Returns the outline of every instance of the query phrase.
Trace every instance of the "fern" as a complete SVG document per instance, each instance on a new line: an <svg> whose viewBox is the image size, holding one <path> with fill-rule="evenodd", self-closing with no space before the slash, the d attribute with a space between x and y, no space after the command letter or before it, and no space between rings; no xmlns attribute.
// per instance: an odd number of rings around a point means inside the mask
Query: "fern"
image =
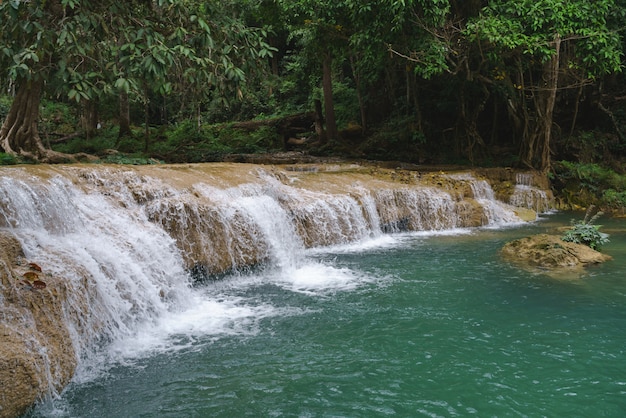
<svg viewBox="0 0 626 418"><path fill-rule="evenodd" d="M603 212L597 211L594 215L595 206L591 205L588 209L583 220L579 221L571 220L572 228L566 232L561 238L563 241L576 243L586 245L599 252L602 246L609 242L609 235L599 231L601 225L594 225L594 223L599 217L603 215Z"/></svg>

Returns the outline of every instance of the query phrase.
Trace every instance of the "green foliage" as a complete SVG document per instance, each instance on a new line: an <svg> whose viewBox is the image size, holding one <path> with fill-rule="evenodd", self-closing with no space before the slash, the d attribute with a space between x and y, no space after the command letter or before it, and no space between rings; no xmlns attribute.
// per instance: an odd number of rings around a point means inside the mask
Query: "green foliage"
<svg viewBox="0 0 626 418"><path fill-rule="evenodd" d="M42 104L40 112L39 128L41 137L52 139L56 137L67 135L76 131L78 123L77 113L75 108L65 103L48 100L42 100ZM78 149L76 152L80 152Z"/></svg>
<svg viewBox="0 0 626 418"><path fill-rule="evenodd" d="M115 148L115 146L117 139L117 128L105 128L97 131L97 135L91 138L87 138L83 135L76 136L64 142L56 144L53 144L52 149L58 152L70 154L81 153L86 153L94 155L102 155L106 150ZM133 152L143 149L142 145L138 148L130 151Z"/></svg>
<svg viewBox="0 0 626 418"><path fill-rule="evenodd" d="M134 155L117 154L113 155L109 155L104 157L99 161L102 163L114 164L135 165L149 165L160 164L163 162L152 158L147 157L140 155Z"/></svg>
<svg viewBox="0 0 626 418"><path fill-rule="evenodd" d="M0 95L0 124L5 119L9 112L10 107L13 100L9 97L8 96Z"/></svg>
<svg viewBox="0 0 626 418"><path fill-rule="evenodd" d="M248 2L157 1L98 2L87 0L83 1L45 2L0 1L0 80L6 76L19 82L37 78L44 78L47 88L55 90L55 95L77 103L109 97L124 92L137 101L147 104L154 97L163 97L176 92L185 96L185 105L193 108L218 97L224 102L235 101L241 97L241 86L249 76L265 68L265 62L275 49L266 42L267 31L247 26L238 16L243 8L257 7Z"/></svg>
<svg viewBox="0 0 626 418"><path fill-rule="evenodd" d="M0 165L14 165L18 163L17 158L12 155L1 152L0 153Z"/></svg>
<svg viewBox="0 0 626 418"><path fill-rule="evenodd" d="M563 141L562 148L568 152L568 157L577 160L581 163L592 163L600 160L606 155L610 155L610 148L611 144L607 135L596 131L582 131L564 140Z"/></svg>
<svg viewBox="0 0 626 418"><path fill-rule="evenodd" d="M114 128L97 131L98 138L75 138L60 145L53 140L80 130L80 113L87 103L97 103L101 121L107 126L117 121L120 92L129 94L132 123L150 125L149 153L181 161L209 161L227 153L251 153L283 148L282 139L271 127L249 132L230 128L224 123L311 111L315 100L321 98L321 62L328 53L333 57L332 78L336 120L341 129L364 116L367 139L345 136L339 148L368 158L443 161L468 161L468 149L478 154L474 141L486 143L477 162L498 153L495 147L517 150L525 146L523 135L534 134L545 89L544 64L555 52L555 33L562 39L557 106L553 128L570 129L573 103L581 103L579 115L588 115L591 89L581 90L580 102L566 88L589 83L620 67L625 1L497 0L486 1L410 0L361 1L353 0L202 1L134 0L123 2L84 0L24 1L0 0L0 84L14 88L29 79L44 78L45 86L39 133L57 151L101 154L111 147L131 156L143 151L145 143L142 133L117 141ZM585 163L558 167L573 195L616 207L624 202L625 184L623 177L592 164L625 151L626 146L595 132L583 132L571 138L552 137L550 148L560 157ZM616 132L625 132L626 109L608 97L601 102L611 108L604 123ZM12 98L0 95L0 121L8 113ZM614 79L606 79L603 92L617 96Z"/></svg>
<svg viewBox="0 0 626 418"><path fill-rule="evenodd" d="M555 166L555 170L562 179L573 179L578 181L583 187L588 188L594 191L601 190L608 188L613 188L620 191L626 191L626 176L620 174L611 169L596 163L584 163L564 161L560 161Z"/></svg>
<svg viewBox="0 0 626 418"><path fill-rule="evenodd" d="M603 191L602 196L602 202L607 206L613 210L620 210L623 212L626 207L626 191L618 191L614 189L610 188Z"/></svg>
<svg viewBox="0 0 626 418"><path fill-rule="evenodd" d="M389 50L409 61L414 72L424 79L428 79L450 70L450 58L457 54L455 50L459 40L453 40L445 29L446 25L451 13L451 6L449 0L403 0L397 1L389 1L387 9L382 12L381 19L388 11L392 12L390 33L385 38Z"/></svg>
<svg viewBox="0 0 626 418"><path fill-rule="evenodd" d="M346 127L349 123L359 121L359 111L358 100L355 88L347 83L338 82L333 85L333 96L337 125L342 129Z"/></svg>
<svg viewBox="0 0 626 418"><path fill-rule="evenodd" d="M561 161L553 165L555 177L553 182L561 192L562 197L569 206L585 206L589 204L595 204L606 210L623 211L626 206L626 176L611 169L595 163L584 163Z"/></svg>
<svg viewBox="0 0 626 418"><path fill-rule="evenodd" d="M425 157L425 138L423 134L417 127L413 118L409 116L396 115L381 126L362 144L358 148L358 152L371 158L383 160L397 160L417 163L421 158Z"/></svg>
<svg viewBox="0 0 626 418"><path fill-rule="evenodd" d="M214 143L219 146L230 149L232 153L258 153L265 152L269 150L276 150L277 140L277 136L274 129L266 126L250 132L229 128L225 128L219 129L216 133L216 139Z"/></svg>
<svg viewBox="0 0 626 418"><path fill-rule="evenodd" d="M267 152L282 148L282 140L273 128L266 126L250 131L231 128L227 125L204 125L200 127L192 120L179 123L172 129L165 131L165 141L153 144L150 152L169 162L201 162L219 160L224 154L243 153L258 153Z"/></svg>
<svg viewBox="0 0 626 418"><path fill-rule="evenodd" d="M591 3L587 0L565 1L557 0L498 0L490 2L479 17L468 23L466 33L469 39L486 41L503 52L520 52L531 57L541 63L550 58L554 53L554 39L558 36L565 42L575 43L568 67L572 69L578 69L583 77L593 78L601 74L606 74L620 70L622 52L619 35L609 27L607 21L613 10L613 0L601 0Z"/></svg>
<svg viewBox="0 0 626 418"><path fill-rule="evenodd" d="M599 217L603 215L603 212L599 211L592 216L592 214L595 208L593 205L589 207L583 220L576 221L574 220L571 221L572 228L565 232L561 238L563 241L576 243L586 245L599 252L602 246L609 242L609 235L598 230L602 227L599 225L594 225L594 223Z"/></svg>

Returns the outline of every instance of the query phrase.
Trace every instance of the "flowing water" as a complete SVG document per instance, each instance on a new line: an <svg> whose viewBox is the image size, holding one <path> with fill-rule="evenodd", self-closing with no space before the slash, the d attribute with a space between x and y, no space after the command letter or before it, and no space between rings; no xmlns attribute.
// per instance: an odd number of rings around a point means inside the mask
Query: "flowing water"
<svg viewBox="0 0 626 418"><path fill-rule="evenodd" d="M41 248L63 248L46 260L52 267L53 258L74 259L96 279L102 307L94 305L102 340L82 343L81 360L73 382L57 397L37 406L28 417L220 417L537 416L622 416L626 415L626 278L626 221L606 218L602 230L612 235L604 250L615 260L589 269L583 276L559 279L537 272L525 272L502 261L497 252L507 241L569 224L570 214L545 215L532 224L519 224L509 212L503 222L493 222L486 229L438 228L426 231L382 233L381 219L350 223L354 240L330 246L305 246L286 210L275 202L287 199L283 186L266 186L263 194L239 189L222 192L200 186L195 193L229 201L223 215L245 217L268 244L269 263L191 284L172 239L148 220L146 213L125 200L123 212L100 194L86 194L54 177L47 186L59 200L42 202L22 182L5 179L4 207L48 208L23 214L4 210L5 222L18 230L27 254L44 258ZM332 210L318 202L316 210L362 219L376 217L368 194L363 199L366 216L351 209L356 199L331 200ZM340 219L326 218L331 228L346 230ZM305 195L302 213L311 210L311 196ZM492 200L488 191L475 192L477 199ZM52 218L75 220L44 227ZM435 193L436 200L446 207L452 204ZM489 205L486 216L500 212ZM164 289L169 296L165 300L157 295Z"/></svg>
<svg viewBox="0 0 626 418"><path fill-rule="evenodd" d="M307 254L299 267L226 278L195 289L190 308L173 314L110 347L107 367L79 371L78 378L57 401L40 407L32 416L110 417L115 416L170 417L189 416L335 416L623 416L626 411L626 283L624 279L626 242L623 220L606 222L605 228L612 229L612 241L604 250L617 258L603 266L592 268L584 278L560 281L540 274L530 274L503 263L496 253L507 240L547 229L549 224L568 220L558 215L533 225L503 230L487 229L440 234L403 234Z"/></svg>

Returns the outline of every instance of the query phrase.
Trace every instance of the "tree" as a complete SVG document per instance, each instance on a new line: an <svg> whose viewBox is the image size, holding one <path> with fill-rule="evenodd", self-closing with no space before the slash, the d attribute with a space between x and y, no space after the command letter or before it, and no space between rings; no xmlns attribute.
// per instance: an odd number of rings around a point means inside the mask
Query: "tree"
<svg viewBox="0 0 626 418"><path fill-rule="evenodd" d="M523 132L520 151L521 162L526 165L544 171L550 169L554 111L558 93L564 89L576 88L608 73L620 70L621 58L620 39L618 33L609 29L607 21L614 7L613 0L586 1L536 0L493 0L468 25L466 34L470 40L479 43L483 55L482 62L490 61L490 68L496 69L498 80L513 87L508 108L514 118L521 118L520 128ZM565 75L576 82L565 84Z"/></svg>
<svg viewBox="0 0 626 418"><path fill-rule="evenodd" d="M0 145L6 153L17 154L40 161L55 161L65 157L44 148L37 130L38 108L44 90L51 88L77 103L95 103L103 96L117 94L140 99L146 106L153 94L164 96L178 89L190 89L193 99L225 94L245 78L244 68L249 69L271 54L272 49L264 40L265 32L245 26L230 14L233 10L215 2L160 0L135 0L126 2L83 0L59 0L31 1L9 0L0 3L0 70L16 82L17 92L8 115L0 129Z"/></svg>
<svg viewBox="0 0 626 418"><path fill-rule="evenodd" d="M0 130L0 146L6 153L19 154L35 159L48 159L53 155L44 149L38 130L39 105L42 92L53 59L51 45L57 40L53 30L66 15L64 6L59 2L51 1L41 4L37 2L22 2L13 0L0 3L0 38L3 46L0 56L0 68L8 72L9 77L14 80L17 87L14 100L7 116ZM43 26L44 22L50 26Z"/></svg>
<svg viewBox="0 0 626 418"><path fill-rule="evenodd" d="M290 16L287 25L290 29L291 35L298 39L302 54L306 56L312 61L317 62L321 75L321 83L324 102L325 134L323 134L322 142L329 140L333 141L338 139L338 131L335 118L333 99L333 83L332 76L334 56L339 52L346 41L346 37L342 33L342 20L345 15L345 1L334 1L326 0L322 2L310 0L291 1L287 0L278 0L285 16Z"/></svg>

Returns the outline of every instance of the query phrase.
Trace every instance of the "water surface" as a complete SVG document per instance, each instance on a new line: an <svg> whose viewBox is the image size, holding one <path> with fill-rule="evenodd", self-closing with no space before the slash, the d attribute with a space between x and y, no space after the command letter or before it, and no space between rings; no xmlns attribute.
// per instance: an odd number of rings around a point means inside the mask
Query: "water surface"
<svg viewBox="0 0 626 418"><path fill-rule="evenodd" d="M249 417L508 416L620 417L626 415L626 256L626 220L604 220L603 231L611 233L611 242L603 249L615 260L587 270L587 274L579 278L556 279L540 273L529 273L502 262L497 252L508 240L540 232L552 232L555 226L567 224L570 215L552 215L533 225L435 234L399 234L349 246L312 251L292 266L229 277L197 287L188 307L107 346L82 365L73 384L55 401L39 407L30 416L105 417Z"/></svg>

